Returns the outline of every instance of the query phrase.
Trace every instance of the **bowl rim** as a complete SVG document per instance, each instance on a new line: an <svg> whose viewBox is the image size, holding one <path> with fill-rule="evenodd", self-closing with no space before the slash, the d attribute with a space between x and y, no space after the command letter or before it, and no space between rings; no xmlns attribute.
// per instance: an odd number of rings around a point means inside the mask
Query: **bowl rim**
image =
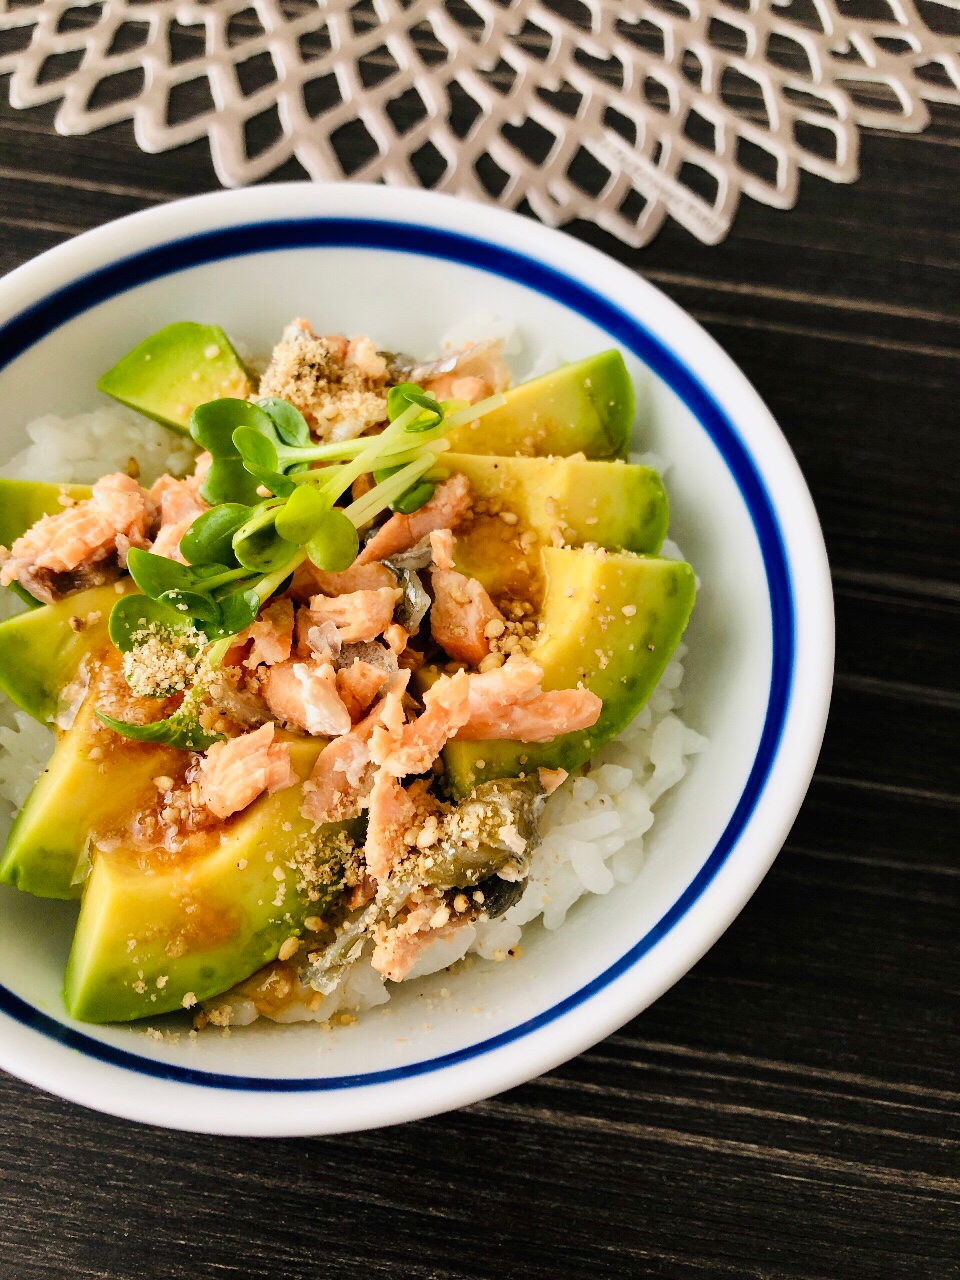
<svg viewBox="0 0 960 1280"><path fill-rule="evenodd" d="M832 679L833 629L829 568L813 504L790 448L758 395L725 353L689 316L646 281L591 247L518 216L429 193L372 187L293 183L201 196L131 215L49 250L0 281L0 369L60 324L131 288L196 265L265 251L307 247L384 249L465 263L525 285L591 320L645 363L681 398L716 445L740 492L757 534L770 598L773 654L770 691L760 743L743 792L722 836L688 885L656 924L613 964L578 990L526 1021L454 1051L380 1071L310 1078L252 1077L188 1068L104 1043L33 1007L0 983L0 1025L19 1034L0 1036L0 1065L54 1093L134 1119L214 1132L277 1134L332 1132L414 1118L473 1101L537 1075L594 1043L651 1003L701 956L736 916L772 863L806 792L822 739ZM94 1060L96 1066L64 1081L34 1037ZM111 1094L110 1076L119 1071L143 1076L148 1085ZM150 1097L149 1087L176 1093L178 1114L172 1118ZM240 1093L257 1100L257 1115L231 1116ZM307 1116L275 1104L285 1095L288 1101L314 1099ZM658 963L641 975L636 966L656 950ZM233 1108L209 1105L216 1095L233 1099ZM656 330L640 309L658 311ZM430 1089L409 1087L431 1075ZM332 1093L339 1094L335 1107L323 1108Z"/></svg>

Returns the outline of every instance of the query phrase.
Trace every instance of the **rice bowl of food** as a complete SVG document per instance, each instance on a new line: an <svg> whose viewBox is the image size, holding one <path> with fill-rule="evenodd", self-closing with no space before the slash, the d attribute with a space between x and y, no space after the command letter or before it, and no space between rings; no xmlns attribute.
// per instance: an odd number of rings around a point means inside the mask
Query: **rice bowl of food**
<svg viewBox="0 0 960 1280"><path fill-rule="evenodd" d="M0 1064L43 1087L120 1115L176 1127L253 1134L320 1133L394 1122L475 1100L547 1069L623 1023L678 978L730 922L774 858L801 801L821 739L832 673L832 611L823 542L795 460L754 392L699 328L653 289L595 252L518 218L419 193L300 185L203 197L126 219L46 254L0 283L8 428L0 447L0 535L5 618L0 623L0 787L8 830L0 867Z"/></svg>

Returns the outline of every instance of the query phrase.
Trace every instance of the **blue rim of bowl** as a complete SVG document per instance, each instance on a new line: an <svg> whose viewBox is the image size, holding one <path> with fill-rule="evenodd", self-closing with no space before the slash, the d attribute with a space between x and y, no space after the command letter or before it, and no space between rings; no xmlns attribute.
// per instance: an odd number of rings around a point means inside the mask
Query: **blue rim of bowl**
<svg viewBox="0 0 960 1280"><path fill-rule="evenodd" d="M366 218L319 217L247 224L175 240L117 261L56 290L0 326L0 369L60 325L104 301L166 275L219 260L266 252L308 248L377 249L448 260L509 279L548 297L594 323L640 359L680 397L715 444L735 480L753 521L766 573L772 616L772 663L770 692L758 749L745 786L728 825L696 876L660 920L621 958L580 989L534 1017L488 1039L430 1059L383 1070L322 1078L250 1077L186 1068L138 1055L96 1039L49 1017L0 984L0 1009L21 1024L107 1064L165 1080L213 1088L265 1092L310 1092L338 1090L399 1080L447 1068L503 1047L558 1019L591 998L634 965L675 926L703 894L733 850L759 800L775 760L786 719L792 685L795 643L795 610L785 547L773 504L750 455L725 412L682 360L638 321L586 285L522 253L462 234L417 224Z"/></svg>

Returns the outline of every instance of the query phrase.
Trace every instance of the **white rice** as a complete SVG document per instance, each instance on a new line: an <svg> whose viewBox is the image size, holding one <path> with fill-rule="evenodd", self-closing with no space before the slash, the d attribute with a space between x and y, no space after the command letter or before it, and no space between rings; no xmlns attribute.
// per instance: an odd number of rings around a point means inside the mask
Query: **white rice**
<svg viewBox="0 0 960 1280"><path fill-rule="evenodd" d="M106 406L69 419L50 414L35 420L25 428L30 444L11 458L0 470L0 476L13 479L41 480L57 483L92 484L105 474L127 470L132 458L137 463L141 483L148 488L165 471L181 477L191 468L197 451L190 439L120 406Z"/></svg>
<svg viewBox="0 0 960 1280"><path fill-rule="evenodd" d="M644 861L644 839L654 822L655 801L683 778L689 757L703 749L707 741L679 719L685 647L681 643L645 707L623 733L595 756L586 774L569 778L548 801L542 823L542 843L533 858L530 876L522 898L499 919L465 926L425 950L407 982L445 969L471 952L489 961L519 944L524 929L539 919L548 931L559 928L578 899L588 893L605 894L636 877ZM133 457L147 486L165 471L183 475L191 466L194 453L189 441L124 409L109 407L68 419L47 415L26 428L31 444L9 461L0 474L12 478L37 478L64 483L91 483L110 470L125 470ZM29 793L53 749L53 733L0 697L0 780L1 832ZM318 1008L308 1008L309 991L287 1008L279 1021L324 1021L340 1010L360 1011L388 1001L392 987L362 958ZM228 995L207 1003L228 1008L232 1025L249 1024L258 1016L252 1002ZM634 460L666 470L666 460L640 454ZM661 554L682 559L676 544L666 543ZM4 602L3 615L16 611Z"/></svg>

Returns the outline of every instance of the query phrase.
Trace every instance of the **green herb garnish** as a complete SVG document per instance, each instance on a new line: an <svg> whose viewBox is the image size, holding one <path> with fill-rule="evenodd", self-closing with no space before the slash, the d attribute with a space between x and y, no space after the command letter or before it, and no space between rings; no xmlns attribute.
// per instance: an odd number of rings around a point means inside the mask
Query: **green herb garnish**
<svg viewBox="0 0 960 1280"><path fill-rule="evenodd" d="M502 394L474 406L452 401L442 403L414 383L405 383L388 390L388 424L379 434L341 442L316 444L302 414L286 401L270 397L254 403L229 397L200 405L190 415L191 437L212 455L212 463L199 491L212 508L194 521L179 543L185 564L133 548L128 557L129 572L143 594L121 598L111 612L109 631L112 642L126 655L153 636L182 649L208 673L221 663L234 638L254 621L264 603L284 586L297 567L307 559L324 571L338 572L350 567L359 552L359 530L387 508L409 514L431 499L438 476L437 459L450 446L443 437L451 430L502 405ZM127 738L199 750L222 737L206 732L198 721L204 679L200 676L174 715L149 725L133 725L101 715L103 722ZM345 507L336 506L358 476L373 472L376 487Z"/></svg>

